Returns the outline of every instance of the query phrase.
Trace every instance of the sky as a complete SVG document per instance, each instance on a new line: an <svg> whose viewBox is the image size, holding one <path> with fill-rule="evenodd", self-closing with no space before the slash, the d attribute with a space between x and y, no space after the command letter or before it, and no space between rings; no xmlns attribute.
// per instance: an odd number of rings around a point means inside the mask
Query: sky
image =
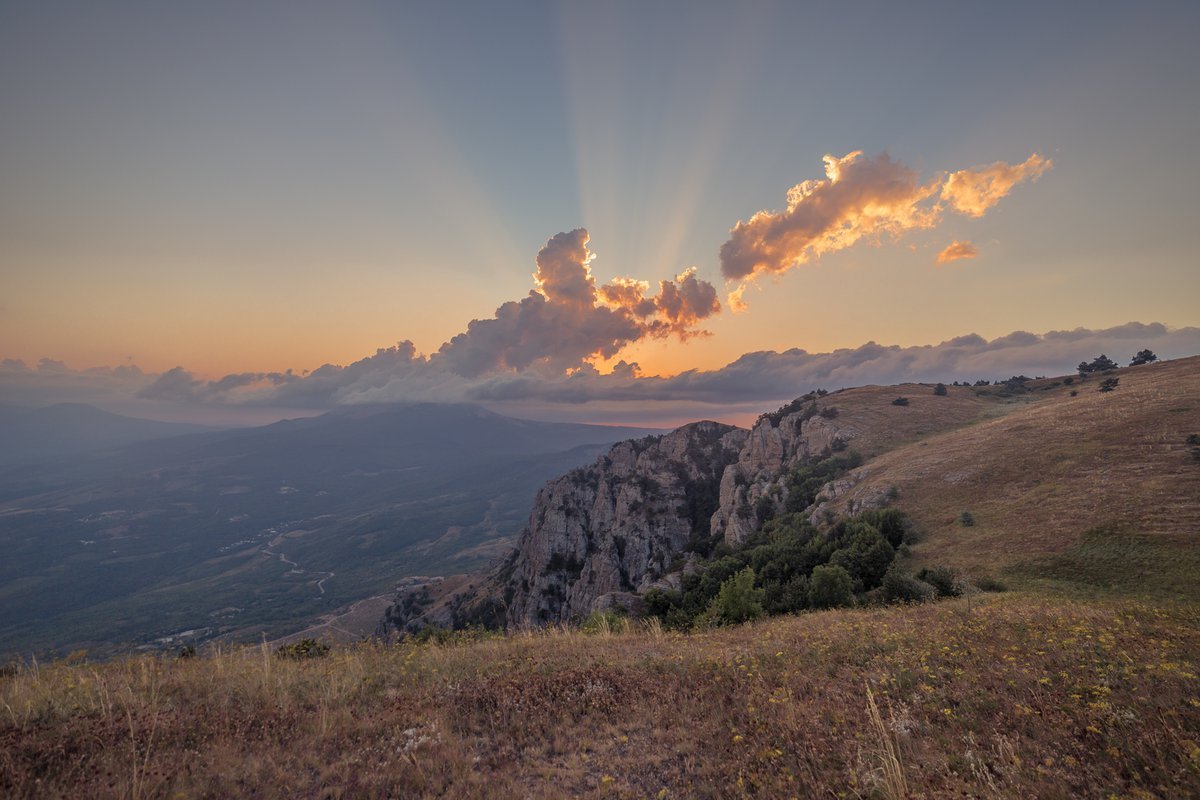
<svg viewBox="0 0 1200 800"><path fill-rule="evenodd" d="M357 402L421 400L482 402L512 414L584 421L661 424L701 417L737 420L816 387L1065 372L1108 348L1119 361L1148 346L1166 358L1200 353L1200 279L1193 234L1200 170L1199 6L1194 3L395 3L72 3L0 2L0 402L33 405L74 400L147 417L257 422Z"/></svg>

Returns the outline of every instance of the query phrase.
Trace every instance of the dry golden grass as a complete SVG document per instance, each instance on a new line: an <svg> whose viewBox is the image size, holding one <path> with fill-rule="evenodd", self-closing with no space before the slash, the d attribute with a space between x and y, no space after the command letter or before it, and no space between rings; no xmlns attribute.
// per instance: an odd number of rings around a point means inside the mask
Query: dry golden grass
<svg viewBox="0 0 1200 800"><path fill-rule="evenodd" d="M282 661L257 647L182 661L142 658L101 665L67 664L28 668L0 681L0 795L7 797L782 797L896 797L958 797L1180 797L1200 795L1200 635L1193 606L1106 601L1087 605L1017 596L992 596L969 613L961 601L907 608L817 613L689 636L637 629L596 636L557 630L441 646L359 646L309 661Z"/></svg>
<svg viewBox="0 0 1200 800"><path fill-rule="evenodd" d="M1098 378L1031 394L1035 401L998 408L1002 415L913 442L886 452L862 468L863 480L833 506L842 511L849 502L893 486L899 491L897 506L908 512L925 538L915 549L918 558L987 573L1043 554L1060 553L1080 543L1083 533L1098 526L1162 539L1193 549L1200 530L1200 469L1185 444L1188 434L1200 432L1200 356L1158 364L1119 370L1120 386L1110 393L1097 392ZM971 511L976 525L967 529L958 522L962 510ZM957 423L962 411L947 411L948 420ZM936 408L939 397L929 397L922 405Z"/></svg>

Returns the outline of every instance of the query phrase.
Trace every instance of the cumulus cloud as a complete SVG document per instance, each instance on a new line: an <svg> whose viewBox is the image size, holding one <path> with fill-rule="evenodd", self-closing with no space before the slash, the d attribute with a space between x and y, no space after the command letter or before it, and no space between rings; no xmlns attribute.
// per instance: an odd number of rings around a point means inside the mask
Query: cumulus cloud
<svg viewBox="0 0 1200 800"><path fill-rule="evenodd" d="M721 271L726 280L739 283L730 296L730 305L736 309L744 307L744 286L766 275L777 275L865 239L876 240L885 235L897 237L910 230L932 228L942 220L946 208L977 218L1023 181L1037 178L1053 165L1036 153L1020 165L1000 163L958 171L921 183L916 172L884 153L871 158L856 150L842 157L824 156L826 179L805 181L789 189L784 212L760 211L746 221L738 221L720 251Z"/></svg>
<svg viewBox="0 0 1200 800"><path fill-rule="evenodd" d="M1035 180L1052 167L1052 161L1034 153L1024 162L1017 165L1010 165L1003 162L996 162L991 165L953 172L946 179L941 190L941 198L957 212L973 217L979 217L1003 198L1018 184L1026 180Z"/></svg>
<svg viewBox="0 0 1200 800"><path fill-rule="evenodd" d="M721 309L714 286L697 278L694 269L683 272L672 281L661 281L657 296L647 297L648 283L623 277L598 288L589 267L594 255L588 250L589 234L582 228L552 237L537 255L533 289L524 299L503 303L491 318L472 320L465 331L444 344L431 360L457 374L471 378L496 372L533 370L551 375L577 369L591 357L612 358L628 345L646 337L689 336L697 334L694 326Z"/></svg>
<svg viewBox="0 0 1200 800"><path fill-rule="evenodd" d="M979 254L979 250L974 244L968 241L961 241L955 240L938 254L935 261L938 265L952 262L958 260L976 258Z"/></svg>

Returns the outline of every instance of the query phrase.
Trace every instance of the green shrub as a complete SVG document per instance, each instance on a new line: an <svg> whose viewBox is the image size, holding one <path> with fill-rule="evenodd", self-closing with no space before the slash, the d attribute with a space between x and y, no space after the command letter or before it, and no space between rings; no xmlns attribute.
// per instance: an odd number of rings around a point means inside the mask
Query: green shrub
<svg viewBox="0 0 1200 800"><path fill-rule="evenodd" d="M946 396L948 393L948 389L944 383L938 383L934 389L933 394L937 396Z"/></svg>
<svg viewBox="0 0 1200 800"><path fill-rule="evenodd" d="M1114 377L1104 378L1098 388L1098 392L1109 392L1114 390L1119 385L1119 378Z"/></svg>
<svg viewBox="0 0 1200 800"><path fill-rule="evenodd" d="M960 519L960 524L964 527L972 527L975 523L974 517L970 511L965 510L961 512Z"/></svg>
<svg viewBox="0 0 1200 800"><path fill-rule="evenodd" d="M901 396L894 399L891 404L895 406L906 406L909 404L909 400L905 397Z"/></svg>
<svg viewBox="0 0 1200 800"><path fill-rule="evenodd" d="M580 624L580 630L586 634L593 634L624 631L627 626L627 616L623 608L611 608L604 611L592 611Z"/></svg>
<svg viewBox="0 0 1200 800"><path fill-rule="evenodd" d="M833 608L847 606L853 604L852 581L850 575L842 567L834 565L821 565L814 568L810 579L809 596L810 605L816 608Z"/></svg>
<svg viewBox="0 0 1200 800"><path fill-rule="evenodd" d="M924 568L917 573L917 578L933 586L939 596L944 597L953 597L961 595L961 590L957 583L955 573L947 567Z"/></svg>
<svg viewBox="0 0 1200 800"><path fill-rule="evenodd" d="M936 598L937 590L930 584L916 578L898 567L894 566L888 570L883 579L881 588L884 600L889 603L916 603L923 602Z"/></svg>
<svg viewBox="0 0 1200 800"><path fill-rule="evenodd" d="M765 616L763 604L765 593L762 589L755 588L756 575L752 567L746 567L724 581L721 585L718 593L707 610L707 618L714 624L738 624Z"/></svg>

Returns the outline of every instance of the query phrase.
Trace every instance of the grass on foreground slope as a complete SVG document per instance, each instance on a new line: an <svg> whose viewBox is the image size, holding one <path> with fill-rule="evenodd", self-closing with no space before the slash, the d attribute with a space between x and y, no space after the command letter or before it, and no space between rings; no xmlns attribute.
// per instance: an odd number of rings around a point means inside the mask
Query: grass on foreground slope
<svg viewBox="0 0 1200 800"><path fill-rule="evenodd" d="M264 648L183 660L141 658L106 664L29 668L0 681L0 796L145 797L768 797L1180 797L1200 795L1200 636L1194 604L1102 600L1090 604L1008 595L927 605L807 614L692 635L668 634L657 628L592 636L559 630L443 645L359 646L307 661L280 660Z"/></svg>

